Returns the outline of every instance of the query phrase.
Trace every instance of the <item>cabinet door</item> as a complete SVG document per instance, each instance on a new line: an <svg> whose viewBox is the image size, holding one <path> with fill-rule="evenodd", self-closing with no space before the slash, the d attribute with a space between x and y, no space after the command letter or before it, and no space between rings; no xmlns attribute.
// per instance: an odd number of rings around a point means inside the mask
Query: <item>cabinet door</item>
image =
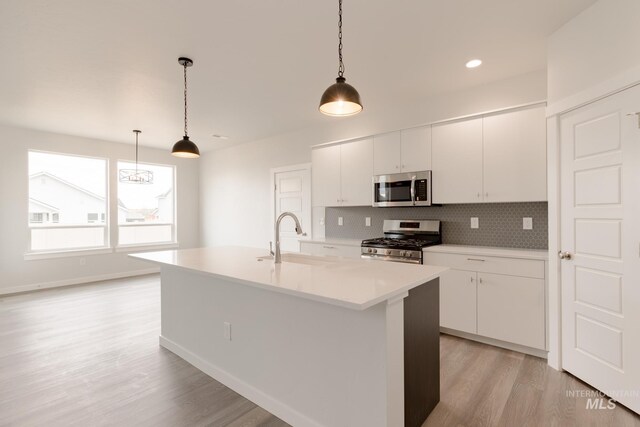
<svg viewBox="0 0 640 427"><path fill-rule="evenodd" d="M477 334L538 349L545 349L545 329L544 280L485 273L479 273L477 291Z"/></svg>
<svg viewBox="0 0 640 427"><path fill-rule="evenodd" d="M373 142L371 138L347 143L341 145L341 206L372 206L373 150Z"/></svg>
<svg viewBox="0 0 640 427"><path fill-rule="evenodd" d="M482 183L483 175L482 152L482 118L440 125L432 126L432 141L433 199L434 203L473 203L482 201Z"/></svg>
<svg viewBox="0 0 640 427"><path fill-rule="evenodd" d="M314 206L336 206L340 205L340 171L341 167L340 163L340 146L338 145L312 149L312 200Z"/></svg>
<svg viewBox="0 0 640 427"><path fill-rule="evenodd" d="M401 130L401 172L413 172L418 171L431 170L431 126L425 126L423 127Z"/></svg>
<svg viewBox="0 0 640 427"><path fill-rule="evenodd" d="M476 333L476 288L477 274L473 272L458 270L449 270L442 275L440 279L440 326L470 333Z"/></svg>
<svg viewBox="0 0 640 427"><path fill-rule="evenodd" d="M546 119L544 106L514 112L486 117L483 120L484 169L484 200L490 202L505 202L546 201Z"/></svg>
<svg viewBox="0 0 640 427"><path fill-rule="evenodd" d="M400 131L379 135L373 136L374 144L374 175L399 173L401 164L400 154L401 138Z"/></svg>

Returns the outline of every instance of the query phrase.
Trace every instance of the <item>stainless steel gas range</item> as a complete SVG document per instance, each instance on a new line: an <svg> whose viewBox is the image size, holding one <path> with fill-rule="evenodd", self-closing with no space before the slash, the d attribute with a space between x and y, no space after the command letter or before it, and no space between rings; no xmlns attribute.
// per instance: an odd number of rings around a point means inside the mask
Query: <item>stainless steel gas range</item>
<svg viewBox="0 0 640 427"><path fill-rule="evenodd" d="M442 243L441 242L441 223L437 220L385 220L383 227L384 237L382 238L363 240L361 246L361 258L420 264L423 264L423 257L422 248Z"/></svg>

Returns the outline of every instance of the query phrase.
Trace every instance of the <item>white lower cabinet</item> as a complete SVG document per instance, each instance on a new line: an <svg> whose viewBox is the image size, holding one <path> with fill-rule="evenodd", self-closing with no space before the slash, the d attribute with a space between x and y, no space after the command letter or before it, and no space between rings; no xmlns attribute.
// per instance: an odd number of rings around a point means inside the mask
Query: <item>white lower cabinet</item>
<svg viewBox="0 0 640 427"><path fill-rule="evenodd" d="M534 348L545 349L545 339L544 280L539 279L484 273L479 273L477 288L477 334Z"/></svg>
<svg viewBox="0 0 640 427"><path fill-rule="evenodd" d="M546 350L545 261L541 260L463 254L431 253L426 251L424 255L425 264L440 265L451 267L440 279L440 326L448 329L539 350Z"/></svg>
<svg viewBox="0 0 640 427"><path fill-rule="evenodd" d="M477 313L476 309L477 291L476 283L477 281L477 273L473 272L457 270L451 270L442 275L440 282L440 326L448 328L458 330L470 333L476 333L476 317Z"/></svg>

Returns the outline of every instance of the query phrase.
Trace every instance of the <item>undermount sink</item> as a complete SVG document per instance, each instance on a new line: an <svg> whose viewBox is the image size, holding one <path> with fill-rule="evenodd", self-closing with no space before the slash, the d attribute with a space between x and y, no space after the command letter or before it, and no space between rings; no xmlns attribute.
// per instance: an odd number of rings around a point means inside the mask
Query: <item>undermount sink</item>
<svg viewBox="0 0 640 427"><path fill-rule="evenodd" d="M318 257L306 255L288 253L284 253L281 258L283 263L291 263L309 265L314 265L318 266L327 265L334 263L334 261L327 259L323 257ZM265 256L259 257L258 256L257 261L268 261L273 262L274 258L272 255Z"/></svg>

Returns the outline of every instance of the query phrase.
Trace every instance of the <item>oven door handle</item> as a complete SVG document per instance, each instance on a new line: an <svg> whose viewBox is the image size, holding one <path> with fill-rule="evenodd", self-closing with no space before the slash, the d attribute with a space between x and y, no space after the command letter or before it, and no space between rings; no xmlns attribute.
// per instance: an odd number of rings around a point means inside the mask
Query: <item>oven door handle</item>
<svg viewBox="0 0 640 427"><path fill-rule="evenodd" d="M415 206L416 203L415 198L415 186L416 176L414 175L411 180L411 188L410 190L412 206L413 205Z"/></svg>

